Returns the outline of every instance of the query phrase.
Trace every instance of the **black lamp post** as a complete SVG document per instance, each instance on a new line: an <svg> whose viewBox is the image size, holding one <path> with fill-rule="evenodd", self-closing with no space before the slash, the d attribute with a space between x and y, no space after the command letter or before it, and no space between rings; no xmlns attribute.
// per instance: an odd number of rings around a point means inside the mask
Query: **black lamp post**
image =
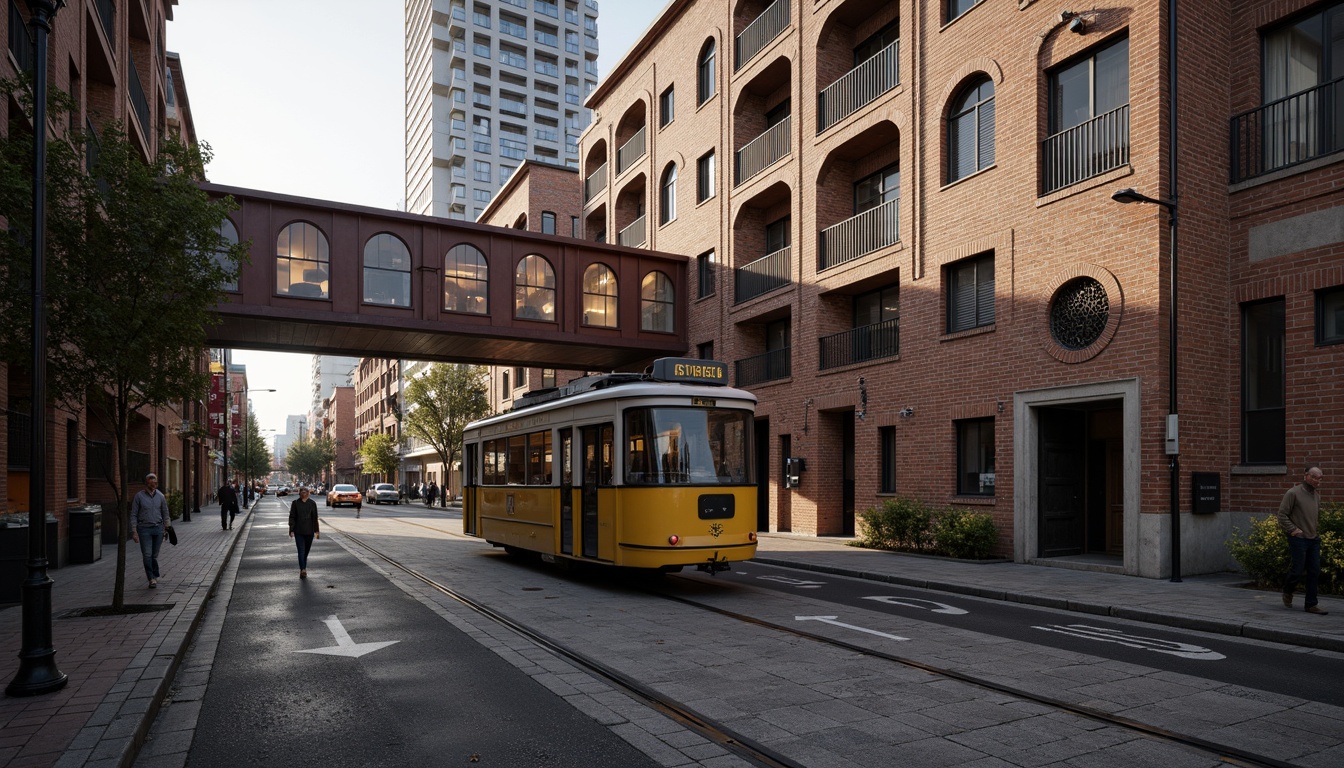
<svg viewBox="0 0 1344 768"><path fill-rule="evenodd" d="M1177 247L1176 243L1177 205L1175 201L1149 197L1141 194L1132 188L1116 190L1111 196L1114 201L1122 203L1144 203L1162 206L1168 213L1170 258L1169 313L1169 409L1165 442L1169 463L1171 550L1172 582L1181 582L1180 548L1179 487L1180 477L1178 427L1177 348L1178 287L1177 274Z"/></svg>
<svg viewBox="0 0 1344 768"><path fill-rule="evenodd" d="M52 634L51 580L47 574L46 543L46 469L47 451L46 428L47 413L46 328L44 274L45 240L45 180L47 143L48 43L52 20L66 0L31 0L35 58L33 123L34 127L33 247L32 280L32 371L29 506L29 547L28 576L22 584L22 644L19 670L5 690L9 696L30 696L57 691L66 685L68 678L56 665Z"/></svg>

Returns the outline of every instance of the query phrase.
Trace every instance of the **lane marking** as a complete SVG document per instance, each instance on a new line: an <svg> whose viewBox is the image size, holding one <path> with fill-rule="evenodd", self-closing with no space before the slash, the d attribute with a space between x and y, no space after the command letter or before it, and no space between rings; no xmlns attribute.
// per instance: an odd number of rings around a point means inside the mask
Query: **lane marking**
<svg viewBox="0 0 1344 768"><path fill-rule="evenodd" d="M296 652L357 658L372 652L397 643L397 640L365 643L355 643L335 614L323 620L335 638L338 645L312 649L303 649Z"/></svg>
<svg viewBox="0 0 1344 768"><path fill-rule="evenodd" d="M1226 658L1223 654L1192 644L1135 635L1129 635L1118 630L1082 625L1050 625L1031 627L1040 630L1065 634L1081 638L1114 643L1138 649L1168 654L1194 660L1220 660Z"/></svg>
<svg viewBox="0 0 1344 768"><path fill-rule="evenodd" d="M825 585L826 582L804 580L780 575L765 575L756 577L757 579L773 581L803 589L814 589Z"/></svg>
<svg viewBox="0 0 1344 768"><path fill-rule="evenodd" d="M817 621L857 631L875 635L897 641L908 641L909 638L893 635L868 628L837 621L838 616L796 616L794 620L801 621Z"/></svg>
<svg viewBox="0 0 1344 768"><path fill-rule="evenodd" d="M909 597L887 596L867 596L862 599L913 608L929 610L934 613L953 615L966 615L968 611L943 603L930 600ZM937 606L932 609L928 606Z"/></svg>

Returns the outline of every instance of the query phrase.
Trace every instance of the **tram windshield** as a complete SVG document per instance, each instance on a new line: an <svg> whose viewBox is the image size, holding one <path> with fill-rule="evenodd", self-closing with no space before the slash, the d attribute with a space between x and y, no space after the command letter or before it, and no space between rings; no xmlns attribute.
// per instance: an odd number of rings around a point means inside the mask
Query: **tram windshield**
<svg viewBox="0 0 1344 768"><path fill-rule="evenodd" d="M625 445L624 458L625 480L626 484L674 484L723 485L751 483L749 440L753 416L745 411L719 408L657 407L626 409L625 414Z"/></svg>

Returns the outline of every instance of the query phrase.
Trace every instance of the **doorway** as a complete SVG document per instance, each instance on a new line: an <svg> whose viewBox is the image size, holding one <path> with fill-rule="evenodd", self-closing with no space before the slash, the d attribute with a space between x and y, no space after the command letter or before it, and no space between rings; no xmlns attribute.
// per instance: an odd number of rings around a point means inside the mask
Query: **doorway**
<svg viewBox="0 0 1344 768"><path fill-rule="evenodd" d="M770 532L769 482L770 478L770 433L768 420L759 418L755 420L754 449L755 478L757 493L757 531ZM778 530L782 531L787 530L781 519Z"/></svg>
<svg viewBox="0 0 1344 768"><path fill-rule="evenodd" d="M842 536L853 536L855 532L855 417L853 410L841 413L841 459L842 465L841 480Z"/></svg>
<svg viewBox="0 0 1344 768"><path fill-rule="evenodd" d="M1124 522L1123 403L1114 399L1037 408L1038 454L1036 463L1037 485L1037 547L1032 556L1044 558L1084 555L1124 558Z"/></svg>

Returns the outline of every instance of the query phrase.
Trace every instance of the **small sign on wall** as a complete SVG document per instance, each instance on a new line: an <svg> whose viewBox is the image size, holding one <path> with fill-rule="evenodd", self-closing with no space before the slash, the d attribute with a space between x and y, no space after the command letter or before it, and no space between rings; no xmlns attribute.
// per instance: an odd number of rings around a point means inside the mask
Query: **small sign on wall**
<svg viewBox="0 0 1344 768"><path fill-rule="evenodd" d="M1192 512L1199 514L1220 513L1221 487L1221 475L1216 472L1192 472Z"/></svg>

